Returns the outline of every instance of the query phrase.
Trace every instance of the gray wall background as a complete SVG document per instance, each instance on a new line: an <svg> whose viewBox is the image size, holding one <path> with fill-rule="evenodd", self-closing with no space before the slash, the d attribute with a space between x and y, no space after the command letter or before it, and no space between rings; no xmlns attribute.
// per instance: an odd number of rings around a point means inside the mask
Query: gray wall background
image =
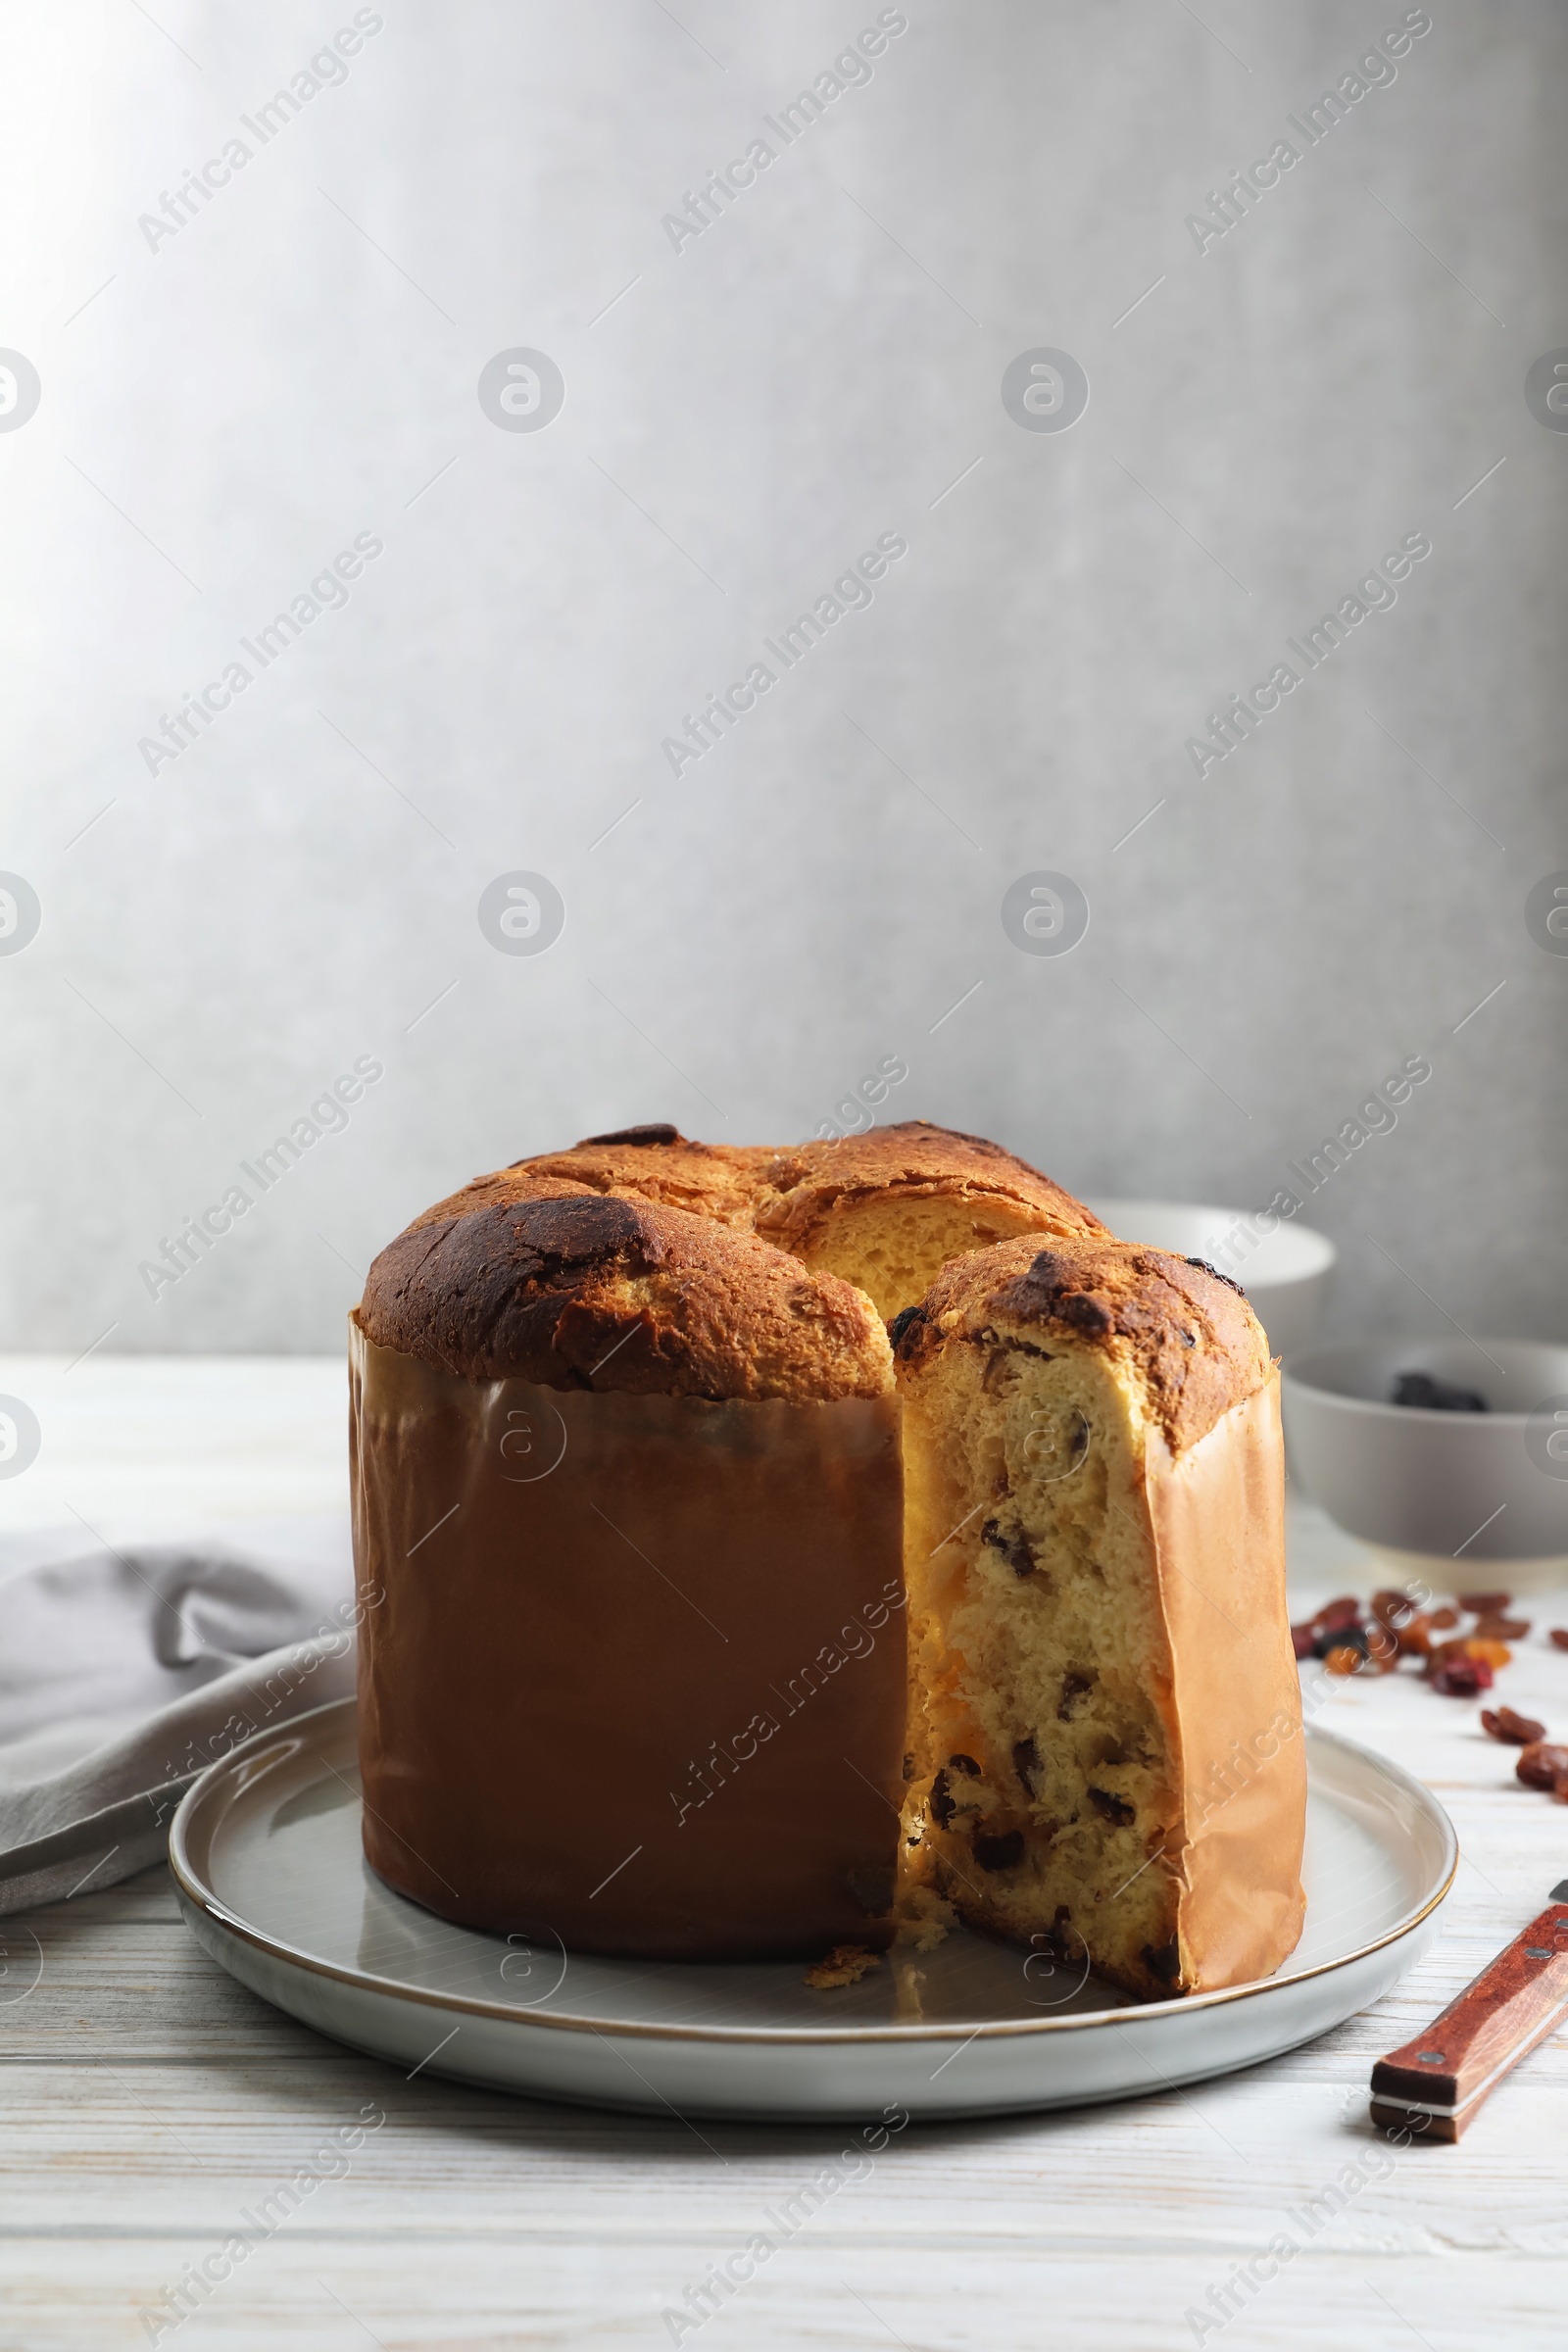
<svg viewBox="0 0 1568 2352"><path fill-rule="evenodd" d="M1238 226L1200 256L1184 221L1406 13L1399 6L1160 0L908 2L908 31L703 235L673 252L661 219L878 17L873 4L383 5L381 30L194 219L151 252L137 221L349 23L351 6L68 6L12 18L1 159L13 266L0 335L40 370L38 413L0 440L8 722L0 861L38 893L38 935L0 963L4 1339L21 1348L334 1349L368 1257L418 1207L477 1170L624 1120L664 1116L710 1140L799 1139L885 1054L910 1069L880 1108L992 1134L1076 1188L1256 1203L1407 1054L1435 1073L1306 1211L1342 1245L1337 1326L1564 1335L1562 958L1529 936L1526 895L1568 860L1562 795L1564 439L1526 409L1529 364L1568 339L1563 274L1568 21L1548 1L1432 9L1432 30ZM674 779L660 742L885 531L910 553L722 743ZM1434 553L1234 757L1198 779L1183 744L1408 532ZM201 1263L152 1300L137 1266L362 1054L386 1074ZM149 775L137 742L363 531L386 552L180 759ZM1072 874L1093 916L1070 956L1021 955L999 918L1007 885L1037 867ZM999 398L1004 367L1034 345L1068 350L1093 388L1071 431L1021 431ZM481 890L519 867L549 875L568 913L547 955L497 954L475 919ZM546 431L499 431L475 397L484 363L519 345L557 361L567 398Z"/></svg>

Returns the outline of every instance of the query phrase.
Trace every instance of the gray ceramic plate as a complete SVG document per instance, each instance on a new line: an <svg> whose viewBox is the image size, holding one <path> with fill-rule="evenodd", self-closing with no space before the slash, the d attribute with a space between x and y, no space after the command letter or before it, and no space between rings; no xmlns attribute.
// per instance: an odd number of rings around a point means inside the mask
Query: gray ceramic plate
<svg viewBox="0 0 1568 2352"><path fill-rule="evenodd" d="M891 2108L927 2116L1056 2107L1145 2093L1248 2066L1320 2034L1381 1996L1429 1944L1457 1862L1448 1817L1421 1785L1396 1767L1330 1735L1310 1731L1305 1935L1284 1970L1257 1984L1156 2005L1134 2005L1075 1971L958 1931L928 1954L895 1953L854 1986L822 1993L805 1986L802 1963L688 1964L610 1960L452 1927L392 1892L369 1872L361 1854L354 1704L345 1700L244 1743L192 1787L172 1825L171 1859L183 1911L203 1947L240 1982L315 2030L399 2065L525 2094L684 2115L866 2119Z"/></svg>

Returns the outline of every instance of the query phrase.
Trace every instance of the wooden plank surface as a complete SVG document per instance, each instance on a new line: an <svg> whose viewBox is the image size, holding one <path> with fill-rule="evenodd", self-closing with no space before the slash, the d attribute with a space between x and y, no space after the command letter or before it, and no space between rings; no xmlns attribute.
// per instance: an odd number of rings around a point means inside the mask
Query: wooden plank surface
<svg viewBox="0 0 1568 2352"><path fill-rule="evenodd" d="M331 2352L672 2344L685 2293L836 2159L843 2179L800 2231L682 2341L727 2352L903 2344L911 2352L1059 2346L1078 2352L1156 2352L1223 2339L1228 2352L1343 2345L1355 2352L1561 2344L1568 2249L1568 2034L1556 2033L1496 2091L1459 2146L1392 2151L1366 2119L1371 2059L1412 2035L1531 1917L1568 1867L1568 1809L1516 1787L1511 1754L1481 1735L1475 1705L1445 1700L1403 1677L1341 1685L1318 1719L1396 1757L1434 1787L1455 1819L1465 1859L1435 1948L1381 2003L1315 2043L1241 2076L1095 2111L906 2129L879 2156L841 2160L853 2134L840 2128L700 2126L525 2102L396 2071L321 2039L245 1992L203 1955L181 1923L164 1871L0 1925L0 2352L107 2352L155 2340L141 2313L306 2172L319 2179L189 2316L155 2338L192 2352ZM67 1422L71 1388L52 1367L51 1411L70 1463L55 1463L50 1507L90 1489L93 1514L120 1528L169 1508L233 1518L260 1508L333 1508L337 1385L320 1364L252 1366L270 1448L299 1449L258 1478L245 1370L161 1365L150 1391L135 1363L107 1361L90 1403L108 1448ZM1550 1649L1542 1628L1568 1621L1568 1593L1521 1602L1537 1628L1502 1680L1507 1701L1568 1734L1568 1654ZM1369 1560L1299 1503L1292 1509L1298 1605L1373 1583ZM15 1493L0 1489L0 1531L39 1518ZM0 1361L0 1388L26 1395L27 1366ZM1266 2248L1283 2232L1299 2247L1283 2265Z"/></svg>

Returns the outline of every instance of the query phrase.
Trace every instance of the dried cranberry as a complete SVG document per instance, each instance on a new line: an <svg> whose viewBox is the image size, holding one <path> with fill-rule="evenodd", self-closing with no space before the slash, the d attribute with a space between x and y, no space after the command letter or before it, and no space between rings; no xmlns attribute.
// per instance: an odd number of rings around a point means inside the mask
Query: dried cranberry
<svg viewBox="0 0 1568 2352"><path fill-rule="evenodd" d="M1299 1660L1313 1656L1315 1652L1316 1633L1310 1624L1293 1625L1291 1631L1295 1658Z"/></svg>
<svg viewBox="0 0 1568 2352"><path fill-rule="evenodd" d="M1442 1665L1432 1677L1433 1688L1444 1695L1469 1697L1494 1685L1494 1671L1487 1661L1460 1657Z"/></svg>
<svg viewBox="0 0 1568 2352"><path fill-rule="evenodd" d="M1523 1746L1545 1740L1545 1726L1522 1715L1505 1706L1498 1710L1482 1710L1481 1721L1484 1731L1498 1740Z"/></svg>
<svg viewBox="0 0 1568 2352"><path fill-rule="evenodd" d="M1568 1747L1539 1740L1524 1747L1516 1763L1516 1778L1527 1787L1551 1791L1559 1778L1568 1776Z"/></svg>

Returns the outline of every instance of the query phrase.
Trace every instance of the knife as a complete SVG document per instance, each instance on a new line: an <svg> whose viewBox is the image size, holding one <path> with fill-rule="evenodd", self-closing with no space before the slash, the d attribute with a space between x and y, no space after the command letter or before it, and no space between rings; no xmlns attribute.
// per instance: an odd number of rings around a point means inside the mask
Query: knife
<svg viewBox="0 0 1568 2352"><path fill-rule="evenodd" d="M1553 1887L1549 1904L1421 2034L1376 2061L1371 2078L1371 2118L1379 2127L1406 2130L1417 2137L1455 2143L1492 2090L1520 2060L1550 2033L1568 2007L1568 1879Z"/></svg>

